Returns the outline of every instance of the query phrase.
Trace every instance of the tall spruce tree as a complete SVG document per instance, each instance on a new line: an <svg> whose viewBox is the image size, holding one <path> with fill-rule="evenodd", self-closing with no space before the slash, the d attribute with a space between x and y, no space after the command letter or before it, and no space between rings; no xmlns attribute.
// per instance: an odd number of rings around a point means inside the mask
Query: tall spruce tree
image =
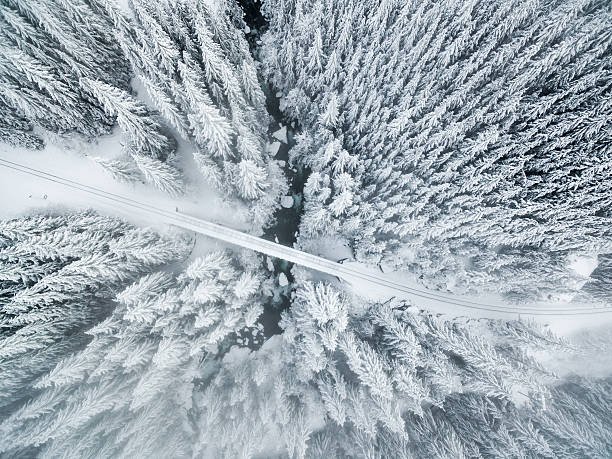
<svg viewBox="0 0 612 459"><path fill-rule="evenodd" d="M565 268L568 253L607 251L610 245L611 165L610 158L612 4L595 0L438 1L266 0L262 3L271 26L263 39L262 52L266 73L282 94L282 108L303 127L293 157L314 170L305 190L306 204L300 232L306 237L331 231L349 238L358 256L380 258L420 272L445 287L457 275L460 285L493 288L523 296L531 285L543 293L575 291L578 285ZM348 173L353 181L342 179Z"/></svg>
<svg viewBox="0 0 612 459"><path fill-rule="evenodd" d="M201 411L199 453L213 457L241 457L280 456L316 458L357 457L592 457L603 458L609 456L612 425L609 419L609 381L574 378L561 380L541 366L533 357L536 350L570 350L567 344L534 324L517 321L509 322L488 321L472 322L433 316L403 302L356 305L343 293L328 285L306 283L298 288L292 308L282 317L283 334L253 353L236 350L224 359L218 372L202 390L194 405Z"/></svg>
<svg viewBox="0 0 612 459"><path fill-rule="evenodd" d="M88 338L84 331L110 314L115 291L135 279L138 275L185 256L189 245L186 240L164 237L150 231L137 229L119 220L86 212L52 216L33 216L0 222L0 405L3 419L10 412L10 407L30 398L35 379L50 370L56 363L87 343Z"/></svg>
<svg viewBox="0 0 612 459"><path fill-rule="evenodd" d="M588 280L583 286L581 290L581 296L585 299L595 299L605 303L610 303L612 300L612 254L608 253L598 256L598 266L591 274Z"/></svg>
<svg viewBox="0 0 612 459"><path fill-rule="evenodd" d="M261 261L252 253L213 252L195 260L180 274L159 271L145 275L116 295L116 305L111 315L85 332L92 337L86 347L72 355L67 355L33 384L30 402L13 408L0 423L0 451L4 454L22 454L33 451L43 456L191 457L197 446L196 425L199 413L193 403L194 385L201 385L206 378L205 372L215 368L209 364L236 331L253 326L264 309L262 303L271 293L271 279L261 274Z"/></svg>
<svg viewBox="0 0 612 459"><path fill-rule="evenodd" d="M0 108L3 114L0 129L0 140L21 146L40 148L42 143L30 132L35 125L59 133L76 132L90 138L109 132L114 122L113 118L105 113L100 103L83 90L78 82L81 77L94 78L124 89L128 87L130 75L129 65L119 47L109 32L113 26L110 18L97 12L97 0L56 1L48 0L1 0L0 5Z"/></svg>
<svg viewBox="0 0 612 459"><path fill-rule="evenodd" d="M164 191L174 194L180 193L184 187L177 171L172 166L163 164L176 149L176 142L166 131L153 112L129 93L131 70L123 52L113 32L113 21L98 0L59 1L1 0L0 5L0 109L0 141L16 146L37 149L43 148L43 140L32 130L37 127L64 134L76 132L91 140L102 134L109 133L116 120L125 135L127 152L144 179ZM114 160L117 166L113 170L130 168L130 161Z"/></svg>
<svg viewBox="0 0 612 459"><path fill-rule="evenodd" d="M204 177L214 186L229 194L249 202L256 226L266 221L277 206L279 195L285 191L286 184L278 164L265 149L269 122L264 95L258 80L256 67L244 35L244 23L241 10L233 0L216 0L211 2L175 1L162 0L153 6L147 1L133 0L129 2L134 17L129 18L119 10L112 0L103 0L106 11L113 18L116 37L155 106L167 122L182 136L195 145L194 160Z"/></svg>

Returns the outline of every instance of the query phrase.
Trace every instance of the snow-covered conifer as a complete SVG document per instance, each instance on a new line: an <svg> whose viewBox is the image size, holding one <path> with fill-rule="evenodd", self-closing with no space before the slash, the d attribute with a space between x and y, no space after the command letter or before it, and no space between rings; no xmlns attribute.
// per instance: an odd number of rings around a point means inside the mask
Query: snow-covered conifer
<svg viewBox="0 0 612 459"><path fill-rule="evenodd" d="M50 362L37 371L44 374L33 386L30 404L16 407L0 419L0 450L4 454L18 454L45 443L45 454L53 455L73 451L88 455L111 451L112 455L159 454L177 457L188 456L199 447L194 441L193 432L208 427L203 423L199 426L191 413L205 414L206 408L200 404L193 406L198 397L195 384L202 374L200 364L222 350L221 344L235 332L247 326L253 326L262 311L261 304L270 293L272 281L247 270L243 275L234 275L243 268L240 259L250 268L261 266L255 254L241 254L237 257L225 252L211 254L193 261L182 275L162 271L146 274L116 295L117 304L109 318L87 332L94 337L88 344L84 340L75 353ZM219 289L218 295L206 299L197 293L199 288L210 290L213 281ZM38 343L54 336L46 333L49 328L39 327L34 343ZM106 244L108 249L139 245L132 237L122 243ZM80 321L81 330L94 322L84 320L81 314L74 320ZM8 441L11 434L19 431L23 433L17 442ZM202 321L205 311L217 311L206 321ZM7 385L9 373L3 372L2 383ZM156 265L144 264L140 272L144 272ZM247 438L234 447L247 447ZM7 359L2 355L0 365L6 365ZM104 429L97 429L99 422L106 424ZM24 353L28 348L28 342L23 340ZM108 309L112 307L108 302L102 304ZM253 376L257 366L248 374ZM217 435L210 430L211 439ZM244 378L245 384L254 381Z"/></svg>
<svg viewBox="0 0 612 459"><path fill-rule="evenodd" d="M88 137L92 137L109 132L114 119L105 114L100 103L83 92L78 81L83 77L98 79L121 88L126 88L129 80L128 65L117 43L110 39L108 33L112 26L110 18L98 10L96 1L82 0L73 2L44 0L4 0L0 5L0 34L2 45L0 52L0 111L9 113L14 120L0 129L4 141L28 147L40 147L40 140L35 140L31 131L32 125L60 133L77 132Z"/></svg>
<svg viewBox="0 0 612 459"><path fill-rule="evenodd" d="M137 100L124 90L97 80L82 78L80 82L81 86L99 101L109 115L117 117L117 122L125 134L132 148L140 155L146 155L153 158L164 160L173 153L175 146L172 140L162 133L162 127L143 103Z"/></svg>
<svg viewBox="0 0 612 459"><path fill-rule="evenodd" d="M14 110L4 106L0 108L0 142L6 143L12 146L30 148L28 149L38 150L43 148L43 141L33 133L31 124L25 119L17 115Z"/></svg>
<svg viewBox="0 0 612 459"><path fill-rule="evenodd" d="M147 182L159 189L173 196L181 194L184 190L184 186L180 172L175 168L157 159L137 153L131 155L138 169L142 174Z"/></svg>
<svg viewBox="0 0 612 459"><path fill-rule="evenodd" d="M90 156L89 158L100 166L112 176L115 180L129 183L138 181L140 178L139 172L127 161L119 159L110 159L94 156Z"/></svg>
<svg viewBox="0 0 612 459"><path fill-rule="evenodd" d="M349 239L358 256L378 260L384 257L440 286L452 281L461 289L499 289L511 299L575 293L581 287L568 268L571 253L607 253L612 240L608 223L611 192L609 151L610 96L611 8L606 2L520 1L412 3L387 1L359 2L351 0L305 1L263 0L263 10L271 25L261 40L262 68L281 95L281 108L303 128L291 155L322 178L329 178L328 195L306 194L300 233L306 236L334 231ZM333 179L344 167L356 183L351 189ZM329 142L339 143L332 155ZM405 254L416 254L412 261Z"/></svg>
<svg viewBox="0 0 612 459"><path fill-rule="evenodd" d="M225 192L247 201L254 207L251 212L255 228L267 221L278 204L278 198L285 192L286 183L277 161L273 160L266 148L269 119L265 106L265 98L257 77L256 67L243 34L242 12L234 1L193 2L186 0L157 2L154 8L143 0L131 0L130 5L134 17L129 18L117 10L111 1L105 1L104 6L113 19L117 36L122 48L162 116L186 139L195 144L195 160L202 173L210 183Z"/></svg>
<svg viewBox="0 0 612 459"><path fill-rule="evenodd" d="M529 393L532 400L549 400L550 394L545 386L558 380L528 353L528 349L570 349L551 335L517 324L511 329L522 330L523 340L509 340L503 323L495 321L468 323L453 319L434 316L398 301L352 308L346 297L330 285L306 283L298 287L291 310L284 314L281 323L288 367L297 375L298 380L315 386L328 418L323 432L329 432L337 441L337 448L349 456L361 454L363 447L378 455L385 451L392 457L401 457L401 450L406 455L423 455L426 451L467 451L472 449L470 435L462 431L450 436L456 424L452 415L442 415L452 407L461 411L463 392L474 393L490 404L511 407L504 422L512 423L516 415L510 410L517 410L523 404L516 392ZM406 443L406 438L428 438L433 435L432 449ZM327 332L334 329L338 337L335 346L326 346L324 338ZM529 433L529 410L524 410L517 421ZM512 441L521 442L520 435L508 426ZM496 433L485 430L483 434L494 444ZM355 438L363 434L370 438L368 442L355 443ZM441 415L442 419L432 419L432 426L423 420ZM541 451L536 444L529 446L529 451ZM300 392L306 397L307 389L302 385ZM440 432L436 433L438 422L443 423Z"/></svg>
<svg viewBox="0 0 612 459"><path fill-rule="evenodd" d="M3 222L0 226L0 307L3 313L3 324L0 336L0 365L3 369L0 381L0 405L7 406L26 396L37 376L52 368L55 363L86 343L87 339L82 332L84 327L91 326L109 313L109 302L114 296L114 290L143 272L183 256L188 248L183 239L166 238L149 231L137 230L118 220L86 212L54 216L33 216ZM126 237L141 240L137 245L166 248L158 251L157 258L135 263L119 251L113 251L113 244ZM66 368L60 372L67 378L76 378L76 369L70 371Z"/></svg>

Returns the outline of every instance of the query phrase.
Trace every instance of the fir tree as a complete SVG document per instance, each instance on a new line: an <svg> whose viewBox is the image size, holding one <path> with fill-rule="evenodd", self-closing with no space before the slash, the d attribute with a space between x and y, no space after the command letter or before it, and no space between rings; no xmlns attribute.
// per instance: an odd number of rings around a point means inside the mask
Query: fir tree
<svg viewBox="0 0 612 459"><path fill-rule="evenodd" d="M102 2L108 14L114 20L114 32L123 50L148 92L153 103L170 126L195 146L194 157L196 164L209 182L223 191L249 203L255 228L270 219L271 213L278 205L278 197L285 192L286 183L279 166L266 150L267 128L269 124L264 95L258 80L256 68L243 32L244 26L241 10L234 1L193 2L184 0L157 2L154 8L148 3L140 0L129 1L134 18L128 18L119 11L110 0Z"/></svg>
<svg viewBox="0 0 612 459"><path fill-rule="evenodd" d="M598 257L598 265L582 288L581 293L587 299L595 298L596 300L607 303L611 302L612 270L612 258L610 254L603 254Z"/></svg>
<svg viewBox="0 0 612 459"><path fill-rule="evenodd" d="M223 352L233 333L252 324L262 312L261 300L269 294L271 280L259 275L260 260L254 255L243 252L234 256L227 252L215 252L193 261L183 273L176 274L160 271L146 274L116 295L112 313L85 333L91 337L86 346L61 360L35 383L30 401L7 412L0 424L0 450L5 454L22 454L33 449L45 455L77 454L81 456L98 455L189 457L198 446L195 435L194 399L195 386L211 368L201 367L202 363ZM131 246L127 253L134 251L138 238L115 245L118 252L121 247ZM17 432L22 432L17 441L8 441ZM91 326L92 322L85 322L82 327Z"/></svg>
<svg viewBox="0 0 612 459"><path fill-rule="evenodd" d="M80 82L81 86L99 101L109 115L116 116L118 125L123 131L132 149L138 154L147 156L165 161L175 150L175 141L162 133L162 127L142 102L138 101L125 91L121 89L97 80L82 78Z"/></svg>
<svg viewBox="0 0 612 459"><path fill-rule="evenodd" d="M265 72L282 95L281 106L303 129L292 157L314 171L308 181L301 234L308 236L334 232L350 240L358 257L387 262L423 275L432 287L441 288L452 282L465 289L498 289L514 298L575 293L583 281L569 274L568 258L571 253L607 252L610 245L609 214L611 192L609 188L610 66L612 11L608 2L547 0L542 2L516 1L435 2L266 0L262 3L271 27L264 36L261 53ZM337 178L346 172L355 180L354 188Z"/></svg>
<svg viewBox="0 0 612 459"><path fill-rule="evenodd" d="M165 238L149 231L138 230L118 220L88 212L53 216L34 216L0 222L0 306L2 310L0 341L0 364L2 371L0 382L0 403L4 408L29 395L36 377L51 369L58 360L86 344L87 338L82 331L110 313L115 290L142 273L183 256L186 251L186 240ZM129 242L130 252L120 249ZM155 250L154 258L146 253Z"/></svg>
<svg viewBox="0 0 612 459"><path fill-rule="evenodd" d="M109 132L114 119L105 114L100 103L82 90L79 84L79 78L93 78L126 89L129 79L128 65L118 45L109 34L113 24L106 14L99 14L97 0L79 0L74 2L43 0L3 0L0 4L0 35L2 42L0 49L0 109L3 114L0 129L0 140L29 148L41 148L41 141L31 131L31 127L35 126L62 133L76 132L90 138Z"/></svg>

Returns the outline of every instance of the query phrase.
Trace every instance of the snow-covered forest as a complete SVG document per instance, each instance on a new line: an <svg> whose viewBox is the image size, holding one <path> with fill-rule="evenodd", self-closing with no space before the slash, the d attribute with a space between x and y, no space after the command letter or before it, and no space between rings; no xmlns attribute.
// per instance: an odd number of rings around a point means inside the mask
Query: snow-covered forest
<svg viewBox="0 0 612 459"><path fill-rule="evenodd" d="M612 1L601 0L0 0L0 458L610 458L612 447ZM215 223L218 232L235 230L336 263L340 277L258 252L251 245L198 230L197 221Z"/></svg>

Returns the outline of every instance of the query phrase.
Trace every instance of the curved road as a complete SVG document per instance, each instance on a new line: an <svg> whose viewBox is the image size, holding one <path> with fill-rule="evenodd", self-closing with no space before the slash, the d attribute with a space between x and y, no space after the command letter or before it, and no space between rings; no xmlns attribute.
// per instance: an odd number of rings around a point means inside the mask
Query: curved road
<svg viewBox="0 0 612 459"><path fill-rule="evenodd" d="M389 292L391 296L396 296L413 300L417 306L429 309L439 309L434 306L442 304L452 307L454 314L460 315L470 312L478 317L508 317L515 318L519 315L534 316L568 316L602 314L612 314L612 309L595 305L586 305L570 303L553 305L547 304L539 304L517 306L508 304L498 299L477 301L473 298L446 294L428 290L416 285L409 285L404 281L393 280L390 276L361 267L343 265L321 257L244 233L222 225L177 212L160 208L55 175L8 160L0 158L0 165L13 171L23 173L56 183L102 199L114 206L119 206L155 218L156 222L161 221L235 245L253 250L274 257L284 259L291 262L327 274L338 277L357 286L362 292L366 286Z"/></svg>

